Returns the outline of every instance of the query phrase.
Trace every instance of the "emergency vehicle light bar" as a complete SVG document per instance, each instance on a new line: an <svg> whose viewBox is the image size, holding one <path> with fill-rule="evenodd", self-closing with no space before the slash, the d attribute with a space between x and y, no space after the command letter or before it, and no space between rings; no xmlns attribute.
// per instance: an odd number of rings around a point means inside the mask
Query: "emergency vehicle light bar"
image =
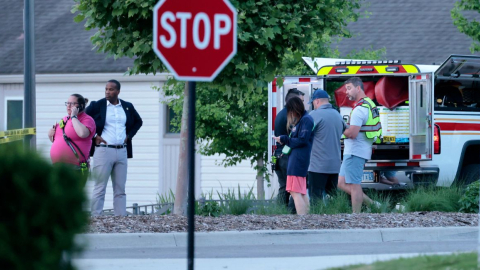
<svg viewBox="0 0 480 270"><path fill-rule="evenodd" d="M401 60L379 60L375 61L342 61L336 62L336 65L342 65L340 66L351 65L366 65L385 64L400 64L401 62Z"/></svg>

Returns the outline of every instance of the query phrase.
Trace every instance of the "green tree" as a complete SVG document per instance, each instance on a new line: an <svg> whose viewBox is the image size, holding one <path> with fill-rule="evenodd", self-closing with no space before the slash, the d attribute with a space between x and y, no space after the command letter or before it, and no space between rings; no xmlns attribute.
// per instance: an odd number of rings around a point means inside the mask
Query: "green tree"
<svg viewBox="0 0 480 270"><path fill-rule="evenodd" d="M454 24L462 34L463 33L467 35L473 39L470 49L472 53L480 51L480 22L473 18L475 16L464 16L464 11L471 11L472 13L475 12L480 13L480 2L477 0L462 0L456 2L454 7L451 12L451 16ZM469 17L472 18L474 19L469 19Z"/></svg>
<svg viewBox="0 0 480 270"><path fill-rule="evenodd" d="M332 36L349 37L349 33L345 27L349 22L358 20L359 15L354 11L360 7L361 0L306 0L294 2L287 0L278 0L274 2L267 0L231 0L237 11L238 50L236 55L212 83L197 83L197 138L203 141L202 153L207 154L226 154L225 165L232 165L244 159L249 159L257 162L258 177L262 179L266 171L263 163L267 154L267 85L284 67L285 56L291 54L298 64L302 62L301 56L315 53L309 50L329 47L329 43L323 42ZM166 68L155 55L152 49L152 8L158 0L76 0L73 12L77 12L76 23L85 20L86 30L97 29L92 41L98 50L116 57L135 57L134 66L129 70L129 74L164 72ZM183 89L174 79L167 84L167 95L174 95L182 93ZM306 45L315 40L319 42L310 48ZM178 109L183 101L179 99L176 107Z"/></svg>

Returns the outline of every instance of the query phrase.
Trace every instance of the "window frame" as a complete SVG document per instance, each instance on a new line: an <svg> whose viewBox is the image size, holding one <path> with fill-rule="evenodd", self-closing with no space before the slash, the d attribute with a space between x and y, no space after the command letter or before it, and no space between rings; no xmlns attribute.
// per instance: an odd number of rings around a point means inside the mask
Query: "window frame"
<svg viewBox="0 0 480 270"><path fill-rule="evenodd" d="M170 124L170 108L166 103L164 107L165 117L165 123L164 127L165 129L164 136L167 137L180 137L180 131L176 133L172 132L171 133L169 128Z"/></svg>
<svg viewBox="0 0 480 270"><path fill-rule="evenodd" d="M4 130L7 130L8 124L8 101L22 101L22 127L23 129L25 125L24 120L24 105L25 107L24 98L21 96L9 96L4 98Z"/></svg>

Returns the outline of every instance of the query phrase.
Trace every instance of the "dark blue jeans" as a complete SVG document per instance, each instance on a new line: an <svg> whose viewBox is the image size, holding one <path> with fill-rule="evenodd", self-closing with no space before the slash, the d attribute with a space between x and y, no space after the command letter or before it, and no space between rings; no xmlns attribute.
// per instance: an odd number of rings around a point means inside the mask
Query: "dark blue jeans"
<svg viewBox="0 0 480 270"><path fill-rule="evenodd" d="M331 196L335 194L337 188L338 182L338 174L328 174L322 173L308 172L308 192L310 199L311 204L315 203L316 200L322 199L328 194Z"/></svg>
<svg viewBox="0 0 480 270"><path fill-rule="evenodd" d="M286 190L287 169L288 161L288 156L284 155L278 158L278 165L275 172L276 172L278 179L279 185L279 189L277 198L279 201L279 203L284 205L288 207L289 199L290 195Z"/></svg>

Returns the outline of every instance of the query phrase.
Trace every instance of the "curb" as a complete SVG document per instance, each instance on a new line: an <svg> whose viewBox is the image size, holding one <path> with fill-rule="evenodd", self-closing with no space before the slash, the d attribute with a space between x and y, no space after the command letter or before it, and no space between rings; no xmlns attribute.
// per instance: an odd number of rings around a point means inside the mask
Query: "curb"
<svg viewBox="0 0 480 270"><path fill-rule="evenodd" d="M478 241L478 227L432 227L428 228L399 228L377 229L309 230L282 230L254 231L202 232L195 232L195 247L221 246L287 245L293 242L301 242L305 244L334 243L351 243L400 242L451 241ZM187 233L125 233L103 234L84 234L78 235L76 241L80 244L85 244L89 250L116 248L164 248L187 247Z"/></svg>

